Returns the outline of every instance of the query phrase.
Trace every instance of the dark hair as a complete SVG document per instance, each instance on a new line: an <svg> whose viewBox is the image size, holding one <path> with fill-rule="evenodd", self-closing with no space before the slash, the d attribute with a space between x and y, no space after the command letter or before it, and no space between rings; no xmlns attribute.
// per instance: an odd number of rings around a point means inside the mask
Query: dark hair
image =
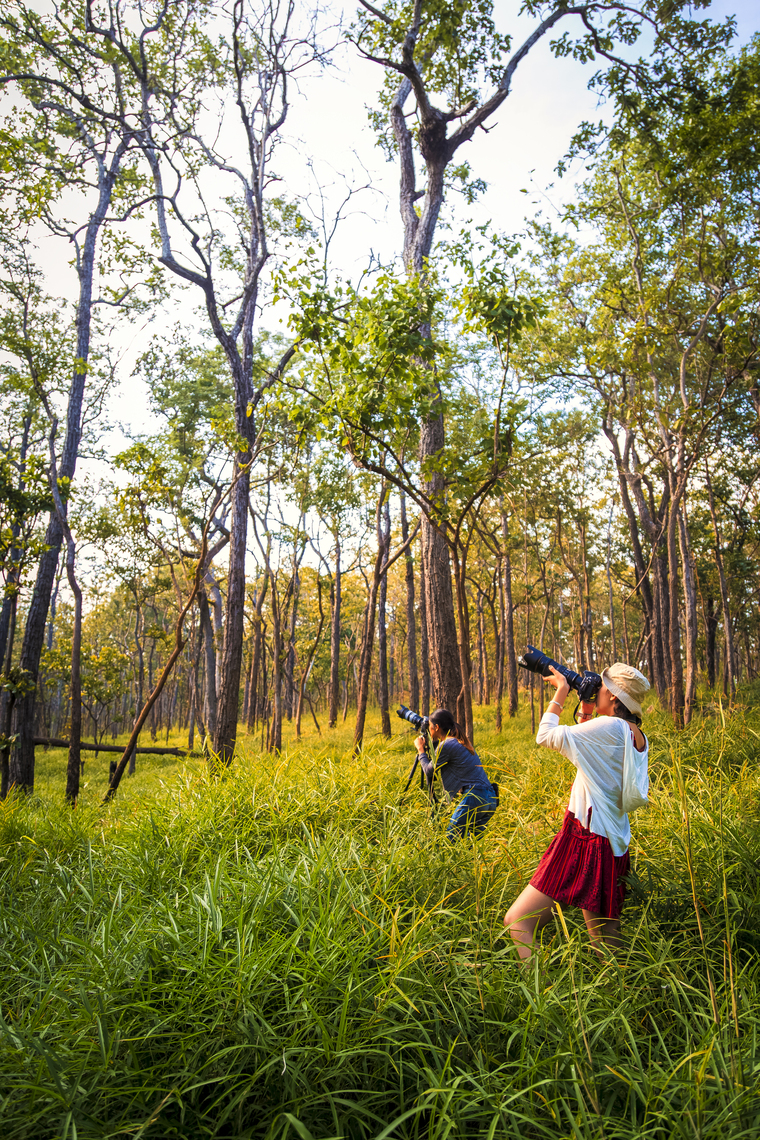
<svg viewBox="0 0 760 1140"><path fill-rule="evenodd" d="M467 736L465 731L455 720L454 716L447 709L437 709L430 716L430 722L440 728L449 736L453 736L470 752L475 754L475 750L473 745Z"/></svg>
<svg viewBox="0 0 760 1140"><path fill-rule="evenodd" d="M630 710L621 699L614 695L610 694L612 698L612 715L618 717L634 724L640 726L642 722L642 718Z"/></svg>

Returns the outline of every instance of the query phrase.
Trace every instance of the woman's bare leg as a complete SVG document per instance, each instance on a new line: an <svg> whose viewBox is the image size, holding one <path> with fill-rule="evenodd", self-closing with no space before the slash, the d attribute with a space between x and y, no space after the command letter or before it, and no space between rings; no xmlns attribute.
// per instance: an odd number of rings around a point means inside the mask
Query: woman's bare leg
<svg viewBox="0 0 760 1140"><path fill-rule="evenodd" d="M613 919L604 917L583 909L583 915L591 941L592 947L599 958L603 960L606 956L602 944L602 942L614 959L617 950L622 947L621 928L620 919Z"/></svg>
<svg viewBox="0 0 760 1140"><path fill-rule="evenodd" d="M512 905L505 916L504 921L521 959L526 960L532 956L535 934L551 920L555 901L529 884Z"/></svg>

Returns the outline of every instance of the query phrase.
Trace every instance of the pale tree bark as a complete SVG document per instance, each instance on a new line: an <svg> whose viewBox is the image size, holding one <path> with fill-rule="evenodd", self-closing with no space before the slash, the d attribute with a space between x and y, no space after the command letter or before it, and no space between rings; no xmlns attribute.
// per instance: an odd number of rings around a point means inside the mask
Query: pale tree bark
<svg viewBox="0 0 760 1140"><path fill-rule="evenodd" d="M499 631L497 641L498 648L497 657L496 700L496 708L495 727L497 731L501 731L503 724L503 702L505 674L506 619L506 603L502 570L500 561L497 567L497 586L499 606Z"/></svg>
<svg viewBox="0 0 760 1140"><path fill-rule="evenodd" d="M265 575L255 601L254 618L254 641L252 657L247 728L249 732L254 730L259 714L259 675L262 669L262 653L264 641L264 625L262 613L270 579Z"/></svg>
<svg viewBox="0 0 760 1140"><path fill-rule="evenodd" d="M213 629L213 643L215 655L215 678L220 678L222 669L223 631L223 602L221 590L214 572L209 565L204 578L204 591L206 595L209 612Z"/></svg>
<svg viewBox="0 0 760 1140"><path fill-rule="evenodd" d="M711 478L707 462L705 462L705 472L711 518L715 539L715 555L718 571L724 631L725 657L728 685L731 696L735 695L736 687L736 660L733 635L733 625L730 612L729 595L723 560L720 530L715 505Z"/></svg>
<svg viewBox="0 0 760 1140"><path fill-rule="evenodd" d="M504 652L506 665L507 687L509 698L508 709L510 717L515 717L518 707L518 690L517 665L514 638L514 612L515 608L512 595L512 576L510 552L506 550L504 558L503 579L505 600L506 622L506 632Z"/></svg>
<svg viewBox="0 0 760 1140"><path fill-rule="evenodd" d="M430 665L426 600L427 595L426 586L426 576L422 546L420 542L420 644L421 676L420 707L418 711L427 717L430 713L430 698L431 688Z"/></svg>
<svg viewBox="0 0 760 1140"><path fill-rule="evenodd" d="M368 584L367 600L365 606L358 671L357 692L357 714L354 732L354 753L356 754L362 749L369 692L369 687L376 618L377 599L383 566L387 561L387 553L382 543L378 542L373 568L372 577ZM382 482L375 517L375 530L378 536L381 532L382 509L387 491L386 484Z"/></svg>
<svg viewBox="0 0 760 1140"><path fill-rule="evenodd" d="M692 718L696 691L698 622L697 615L697 601L694 560L688 528L683 509L679 511L678 519L679 533L679 543L682 569L685 624L685 645L686 667L684 701L684 723L689 724Z"/></svg>
<svg viewBox="0 0 760 1140"><path fill-rule="evenodd" d="M0 608L0 671L7 672L12 660L16 626L18 591L20 580L20 569L23 552L19 544L22 529L20 519L14 519L10 527L10 543L8 551L8 565L3 602ZM31 423L31 414L26 414L23 419L21 439L19 449L18 470L19 474L17 488L20 496L23 496L26 486L26 465ZM6 667L6 657L9 663Z"/></svg>
<svg viewBox="0 0 760 1140"><path fill-rule="evenodd" d="M583 667L593 670L594 666L593 659L592 621L590 597L590 577L588 564L585 522L579 518L575 520L579 535L581 568L572 561L569 550L563 538L563 526L562 511L556 510L557 540L562 560L576 586L579 606L579 620L577 634L576 669Z"/></svg>
<svg viewBox="0 0 760 1140"><path fill-rule="evenodd" d="M435 707L447 708L456 716L462 693L462 676L459 654L449 549L444 532L423 513L421 520L421 545L424 570L425 607L431 704ZM423 462L435 456L444 447L444 426L442 412L436 417L424 424L421 430L420 455ZM434 505L443 508L444 480L440 472L435 472L425 484L425 492Z"/></svg>
<svg viewBox="0 0 760 1140"><path fill-rule="evenodd" d="M317 577L319 620L318 625L312 646L305 661L299 678L296 714L296 737L300 740L301 732L301 721L304 698L308 701L318 734L322 734L310 700L306 692L306 688L314 659L318 648L325 620L322 598L322 583L321 578Z"/></svg>
<svg viewBox="0 0 760 1140"><path fill-rule="evenodd" d="M387 595L387 575L386 566L390 551L391 532L389 498L386 498L382 513L382 524L377 533L378 546L383 552L383 562L379 592L378 617L378 660L379 682L379 699L381 718L381 731L386 738L391 738L391 728L389 706L389 693L387 647L386 607Z"/></svg>
<svg viewBox="0 0 760 1140"><path fill-rule="evenodd" d="M217 656L208 598L205 588L202 584L198 591L199 624L203 640L204 658L205 691L204 708L206 728L208 734L209 742L212 746L216 732L217 710L217 679L216 668Z"/></svg>
<svg viewBox="0 0 760 1140"><path fill-rule="evenodd" d="M407 627L407 657L409 682L408 705L415 711L419 711L420 697L420 690L416 643L415 581L413 553L408 549L405 560L406 611ZM405 494L401 492L400 497L400 514L402 542L408 542L409 533Z"/></svg>
<svg viewBox="0 0 760 1140"><path fill-rule="evenodd" d="M72 807L76 806L79 793L81 764L82 707L81 670L82 602L82 592L75 574L76 548L68 523L66 513L60 492L55 445L58 422L53 414L49 441L50 461L49 482L56 512L66 546L66 567L68 582L74 598L74 618L72 632L71 675L71 711L65 799ZM50 415L50 408L45 400L46 409ZM95 725L95 738L97 743L97 725Z"/></svg>
<svg viewBox="0 0 760 1140"><path fill-rule="evenodd" d="M328 727L333 728L337 726L340 679L341 618L342 598L341 563L341 546L337 530L334 535L335 543L335 569L331 592L331 623Z"/></svg>
<svg viewBox="0 0 760 1140"><path fill-rule="evenodd" d="M358 754L362 747L366 720L372 659L375 635L377 602L381 580L398 558L404 554L416 537L419 530L419 525L391 558L383 543L379 543L374 561L372 577L369 582L367 600L365 608L357 683L357 714L354 735L354 754ZM381 518L387 492L387 486L383 480L377 504L375 519L375 532L381 535Z"/></svg>
<svg viewBox="0 0 760 1140"><path fill-rule="evenodd" d="M672 487L666 535L667 541L669 594L668 602L669 616L668 644L670 660L670 709L677 726L682 726L684 722L684 708L685 700L679 614L678 512L678 508L683 490L681 486L674 495Z"/></svg>
<svg viewBox="0 0 760 1140"><path fill-rule="evenodd" d="M87 224L83 241L78 249L77 268L79 287L76 316L76 357L70 384L65 432L58 472L59 479L73 482L80 445L83 407L90 349L94 277L98 239L109 209L115 183L127 148L127 144L119 144L108 163L101 160L99 167L98 199ZM63 538L63 531L58 513L54 511L50 516L45 538L45 550L40 559L32 596L27 614L19 665L30 680L30 689L15 701L12 730L16 737L11 754L9 777L10 785L31 793L34 785L34 727L37 681L50 599Z"/></svg>
<svg viewBox="0 0 760 1140"><path fill-rule="evenodd" d="M6 577L5 594L0 612L0 673L10 679L15 641L18 595L23 550L18 545L22 531L21 522L15 518L10 527L9 569ZM13 707L18 696L5 687L0 690L0 734L5 738L0 747L0 799L6 799L9 783L9 754ZM18 491L23 494L25 487L26 460L32 416L28 415L24 417L19 455L19 468Z"/></svg>
<svg viewBox="0 0 760 1140"><path fill-rule="evenodd" d="M476 608L477 616L477 638L478 672L477 680L478 688L478 702L480 706L489 703L486 699L486 690L487 686L486 677L487 666L485 659L485 638L483 596L482 592L479 588L477 598Z"/></svg>
<svg viewBox="0 0 760 1140"><path fill-rule="evenodd" d="M284 707L285 714L290 721L295 714L296 692L295 670L296 666L296 642L297 618L300 595L300 575L299 570L300 558L295 563L291 601L288 636L288 646L285 654L284 671L285 692Z"/></svg>
<svg viewBox="0 0 760 1140"><path fill-rule="evenodd" d="M612 537L611 532L614 507L614 501L610 506L608 521L605 566L608 589L608 608L611 644L610 651L610 663L617 661L617 648L616 625L614 605L614 597L611 570L612 544Z"/></svg>

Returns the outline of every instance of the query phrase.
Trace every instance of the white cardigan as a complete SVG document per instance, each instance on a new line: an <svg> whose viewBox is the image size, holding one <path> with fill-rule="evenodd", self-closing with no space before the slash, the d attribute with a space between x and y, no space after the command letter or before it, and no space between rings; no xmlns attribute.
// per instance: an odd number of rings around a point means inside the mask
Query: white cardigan
<svg viewBox="0 0 760 1140"><path fill-rule="evenodd" d="M572 787L568 808L582 824L595 834L608 837L614 856L622 856L628 848L631 834L628 815L622 810L623 771L627 753L633 753L628 762L645 771L648 758L648 740L644 752L635 751L630 725L621 718L609 716L598 717L581 724L560 727L557 713L547 712L542 716L536 739L537 744L544 745L561 753L575 765L578 771ZM589 809L593 809L589 821Z"/></svg>

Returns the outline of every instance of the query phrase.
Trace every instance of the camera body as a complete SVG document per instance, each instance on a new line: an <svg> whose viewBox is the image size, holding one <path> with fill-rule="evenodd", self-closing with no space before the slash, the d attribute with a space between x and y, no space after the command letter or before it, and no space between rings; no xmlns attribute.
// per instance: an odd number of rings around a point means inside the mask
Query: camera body
<svg viewBox="0 0 760 1140"><path fill-rule="evenodd" d="M581 703L586 704L594 703L602 684L602 676L590 671L584 671L582 675L575 672L566 666L555 661L536 648L529 645L524 654L518 657L518 664L529 671L544 677L551 677L550 666L562 674L566 679L571 689L577 692Z"/></svg>
<svg viewBox="0 0 760 1140"><path fill-rule="evenodd" d="M429 725L429 719L401 704L397 711L397 717L404 719L412 725L418 732L423 733L427 732Z"/></svg>

